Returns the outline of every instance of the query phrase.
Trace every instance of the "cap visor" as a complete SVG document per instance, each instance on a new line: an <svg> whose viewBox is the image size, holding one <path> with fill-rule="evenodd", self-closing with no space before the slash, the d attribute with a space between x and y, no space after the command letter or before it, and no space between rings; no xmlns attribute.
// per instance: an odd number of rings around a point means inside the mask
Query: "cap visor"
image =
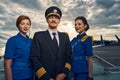
<svg viewBox="0 0 120 80"><path fill-rule="evenodd" d="M46 18L50 16L56 16L60 18L60 15L57 13L49 13L46 17Z"/></svg>

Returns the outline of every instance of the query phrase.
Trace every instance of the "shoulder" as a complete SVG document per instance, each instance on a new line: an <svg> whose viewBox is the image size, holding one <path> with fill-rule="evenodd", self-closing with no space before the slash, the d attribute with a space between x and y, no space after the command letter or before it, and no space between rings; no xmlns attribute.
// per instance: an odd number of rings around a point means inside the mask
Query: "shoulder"
<svg viewBox="0 0 120 80"><path fill-rule="evenodd" d="M68 37L68 33L66 32L59 32L59 35L60 33L63 37L64 36Z"/></svg>
<svg viewBox="0 0 120 80"><path fill-rule="evenodd" d="M81 39L82 42L89 41L93 41L93 37L91 36L86 35L82 37L84 38Z"/></svg>
<svg viewBox="0 0 120 80"><path fill-rule="evenodd" d="M70 42L71 46L72 45L77 41L77 38L75 36Z"/></svg>
<svg viewBox="0 0 120 80"><path fill-rule="evenodd" d="M89 36L89 38L93 41L94 40L93 36Z"/></svg>
<svg viewBox="0 0 120 80"><path fill-rule="evenodd" d="M13 45L17 42L15 41L18 41L18 39L17 35L11 37L7 40L6 45Z"/></svg>
<svg viewBox="0 0 120 80"><path fill-rule="evenodd" d="M68 33L66 32L62 32L63 34L68 36Z"/></svg>
<svg viewBox="0 0 120 80"><path fill-rule="evenodd" d="M14 41L18 38L16 34L15 36L10 37L8 40L9 41Z"/></svg>
<svg viewBox="0 0 120 80"><path fill-rule="evenodd" d="M71 41L72 42L76 40L78 38L74 37Z"/></svg>
<svg viewBox="0 0 120 80"><path fill-rule="evenodd" d="M48 31L37 31L39 32L35 32L35 36L45 35L44 34Z"/></svg>
<svg viewBox="0 0 120 80"><path fill-rule="evenodd" d="M86 40L93 41L93 36L88 36L88 39Z"/></svg>
<svg viewBox="0 0 120 80"><path fill-rule="evenodd" d="M65 41L68 40L66 41L70 41L68 34L65 33L67 32L59 32L59 37Z"/></svg>
<svg viewBox="0 0 120 80"><path fill-rule="evenodd" d="M84 37L83 40L80 41L87 43L85 44L93 44L93 37L92 36L88 36L88 35Z"/></svg>

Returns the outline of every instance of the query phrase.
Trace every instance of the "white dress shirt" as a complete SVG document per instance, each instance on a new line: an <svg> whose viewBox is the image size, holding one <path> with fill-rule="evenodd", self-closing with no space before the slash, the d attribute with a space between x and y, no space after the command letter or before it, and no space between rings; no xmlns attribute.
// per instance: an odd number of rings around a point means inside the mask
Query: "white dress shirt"
<svg viewBox="0 0 120 80"><path fill-rule="evenodd" d="M59 47L59 38L58 31L53 32L51 29L48 29L48 31L50 35L52 40L53 40L54 37L52 33L56 33L55 37L56 37L58 44Z"/></svg>

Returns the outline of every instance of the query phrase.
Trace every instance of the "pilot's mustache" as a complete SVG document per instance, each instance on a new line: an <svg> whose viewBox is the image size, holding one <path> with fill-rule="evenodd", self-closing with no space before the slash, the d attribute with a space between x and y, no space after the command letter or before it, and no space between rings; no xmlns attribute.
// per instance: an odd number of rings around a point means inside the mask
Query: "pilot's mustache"
<svg viewBox="0 0 120 80"><path fill-rule="evenodd" d="M50 22L53 23L57 23L54 21Z"/></svg>

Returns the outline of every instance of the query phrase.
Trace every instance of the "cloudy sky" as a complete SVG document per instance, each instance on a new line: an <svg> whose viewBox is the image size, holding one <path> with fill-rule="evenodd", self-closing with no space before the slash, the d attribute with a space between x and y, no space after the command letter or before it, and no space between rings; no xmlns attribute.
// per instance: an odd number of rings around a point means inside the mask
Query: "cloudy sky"
<svg viewBox="0 0 120 80"><path fill-rule="evenodd" d="M26 15L30 17L32 21L32 30L30 31L31 35L31 36L37 31L46 30L47 28L47 24L44 15L45 10L49 7L52 6L58 6L62 11L63 15L61 21L61 22L59 25L59 31L65 32L69 32L68 33L71 39L76 36L77 33L75 32L74 27L74 19L78 16L82 16L86 17L90 26L90 28L87 33L89 35L93 36L95 40L99 39L99 35L102 34L104 38L104 39L115 40L117 39L113 36L116 34L120 37L120 0L0 0L0 39L1 37L0 42L7 40L10 37L16 34L17 33L17 29L15 25L16 19L19 15Z"/></svg>

